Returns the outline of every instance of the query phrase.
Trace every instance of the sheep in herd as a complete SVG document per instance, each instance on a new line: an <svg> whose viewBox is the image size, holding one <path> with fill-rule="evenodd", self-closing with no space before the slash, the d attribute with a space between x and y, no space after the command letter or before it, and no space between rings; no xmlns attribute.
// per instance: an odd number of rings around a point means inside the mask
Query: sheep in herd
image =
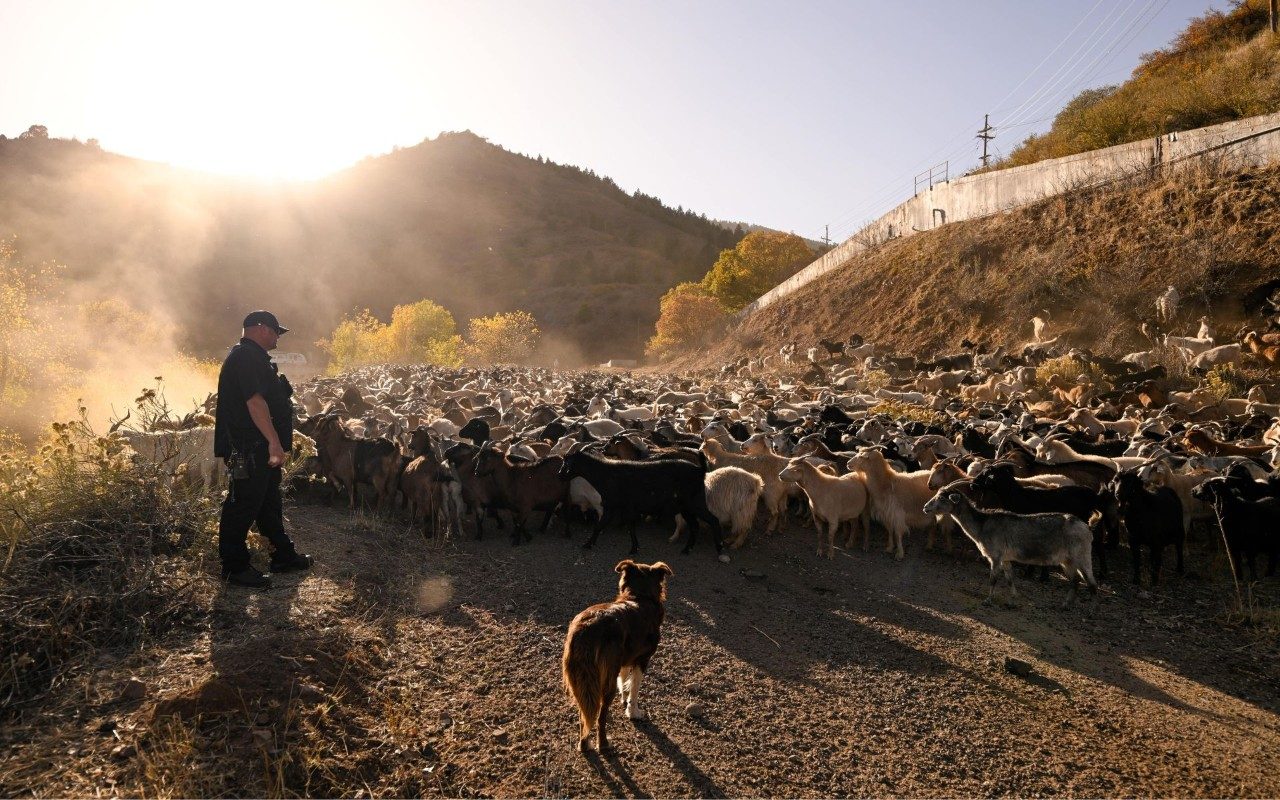
<svg viewBox="0 0 1280 800"><path fill-rule="evenodd" d="M1172 470L1166 460L1162 458L1138 469L1139 474L1145 482L1157 486L1165 486L1171 489L1178 495L1182 507L1184 535L1190 532L1192 521L1213 519L1213 511L1211 507L1193 496L1194 488L1215 475L1211 470L1195 469L1185 472Z"/></svg>
<svg viewBox="0 0 1280 800"><path fill-rule="evenodd" d="M1274 365L1280 362L1280 345L1268 344L1263 342L1255 331L1250 330L1245 335L1242 341L1254 357L1269 364Z"/></svg>
<svg viewBox="0 0 1280 800"><path fill-rule="evenodd" d="M922 511L924 504L933 494L928 485L930 472L926 470L904 473L893 471L879 448L866 448L847 462L848 471L858 473L866 484L869 501L870 516L886 528L887 534L886 552L892 552L899 561L904 557L904 539L908 529L927 530L939 527L936 517ZM949 531L949 526L943 528Z"/></svg>
<svg viewBox="0 0 1280 800"><path fill-rule="evenodd" d="M598 457L584 450L565 455L558 476L567 483L576 477L583 477L601 495L605 517L598 521L584 548L593 547L603 527L610 520L619 519L626 525L630 536L632 554L639 550L635 529L642 515L651 515L669 518L679 513L690 528L690 535L683 552L688 553L695 542L699 518L712 526L717 553L722 545L718 520L706 507L705 472L699 467L684 461L676 460L645 462L615 461Z"/></svg>
<svg viewBox="0 0 1280 800"><path fill-rule="evenodd" d="M1180 348L1186 351L1193 357L1215 346L1215 341L1211 338L1207 337L1203 339L1199 338L1175 336L1166 334L1162 338L1162 344L1167 347L1175 347Z"/></svg>
<svg viewBox="0 0 1280 800"><path fill-rule="evenodd" d="M1128 534L1132 567L1132 578L1135 585L1140 585L1141 546L1145 544L1150 552L1150 577L1153 588L1158 582L1163 550L1168 543L1175 547L1177 573L1183 573L1183 555L1184 533L1183 508L1176 492L1168 486L1158 486L1153 490L1147 489L1136 471L1125 470L1119 473L1111 486Z"/></svg>
<svg viewBox="0 0 1280 800"><path fill-rule="evenodd" d="M1199 354L1189 362L1188 370L1196 374L1202 373L1213 367L1228 364L1239 364L1242 358L1242 346L1238 343L1232 343L1211 348Z"/></svg>
<svg viewBox="0 0 1280 800"><path fill-rule="evenodd" d="M754 521L759 501L764 492L764 482L759 476L738 467L727 466L712 470L705 475L706 500L708 509L719 520L722 533L726 530L731 534L723 540L735 549L740 548L745 541ZM685 529L684 518L679 515L675 531L668 541L675 542Z"/></svg>
<svg viewBox="0 0 1280 800"><path fill-rule="evenodd" d="M1145 459L1137 457L1118 456L1111 458L1081 453L1073 449L1067 442L1052 438L1048 438L1041 441L1036 450L1036 457L1047 464L1056 465L1079 461L1086 461L1105 466L1115 470L1140 466L1145 463Z"/></svg>
<svg viewBox="0 0 1280 800"><path fill-rule="evenodd" d="M1157 318L1162 324L1167 325L1176 317L1181 299L1181 295L1175 287L1171 285L1155 300Z"/></svg>
<svg viewBox="0 0 1280 800"><path fill-rule="evenodd" d="M976 508L967 497L943 488L922 507L925 514L948 514L974 543L990 565L990 588L985 602L991 602L998 580L1003 574L1008 584L1011 602L1017 595L1011 568L1013 563L1043 566L1060 566L1071 583L1065 607L1074 603L1080 578L1084 579L1093 596L1092 608L1096 609L1098 601L1098 585L1093 575L1091 555L1093 536L1088 526L1072 515L1057 513L1017 514L1003 511L987 511Z"/></svg>
<svg viewBox="0 0 1280 800"><path fill-rule="evenodd" d="M1046 316L1033 316L1031 322L1033 333L1033 342L1037 343L1041 343L1045 341L1045 335L1048 324L1047 318L1049 315L1048 311L1041 311Z"/></svg>
<svg viewBox="0 0 1280 800"><path fill-rule="evenodd" d="M864 515L867 505L867 488L860 475L852 473L841 476L829 475L804 459L793 459L780 473L780 478L785 481L797 483L808 497L809 505L818 533L818 555L834 559L834 540L841 525L847 522L852 525L846 541L846 545L851 542L857 532L861 532L864 551L868 545L868 535ZM825 551L823 545L823 525L827 527Z"/></svg>
<svg viewBox="0 0 1280 800"><path fill-rule="evenodd" d="M707 439L701 448L709 463L716 467L737 466L760 477L764 485L763 499L769 515L769 521L765 528L766 532L781 530L785 515L787 500L796 491L795 484L790 484L778 477L783 468L789 463L787 458L770 453L751 455L730 452L718 439Z"/></svg>

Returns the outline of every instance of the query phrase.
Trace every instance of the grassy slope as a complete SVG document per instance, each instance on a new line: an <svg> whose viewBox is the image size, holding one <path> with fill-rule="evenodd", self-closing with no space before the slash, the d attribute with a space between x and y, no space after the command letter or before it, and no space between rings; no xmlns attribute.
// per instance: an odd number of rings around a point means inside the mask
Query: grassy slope
<svg viewBox="0 0 1280 800"><path fill-rule="evenodd" d="M845 337L855 331L907 354L956 349L962 337L1012 345L1030 340L1029 318L1043 308L1051 310L1054 330L1071 329L1076 341L1110 352L1128 352L1141 346L1138 324L1154 314L1154 296L1171 283L1183 293L1182 330L1191 330L1198 315L1209 312L1221 335L1234 333L1240 322L1256 318L1256 304L1247 295L1280 276L1280 167L1231 173L1207 166L1166 177L1147 178L1048 200L994 217L955 224L881 246L746 319L714 349L676 361L674 367L715 366L747 352L771 352L792 338L806 345L821 337Z"/></svg>
<svg viewBox="0 0 1280 800"><path fill-rule="evenodd" d="M1212 11L1190 21L1186 29L1166 48L1144 55L1129 80L1119 85L1086 90L1065 106L1048 132L1027 139L992 168L999 169L1060 157L1154 136L1167 131L1185 130L1280 110L1280 39L1269 34L1267 0L1244 0L1225 12Z"/></svg>

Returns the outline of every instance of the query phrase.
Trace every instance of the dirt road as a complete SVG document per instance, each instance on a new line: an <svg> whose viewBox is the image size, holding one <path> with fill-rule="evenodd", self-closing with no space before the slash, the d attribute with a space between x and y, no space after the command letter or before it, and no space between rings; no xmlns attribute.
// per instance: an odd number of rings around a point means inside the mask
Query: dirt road
<svg viewBox="0 0 1280 800"><path fill-rule="evenodd" d="M966 540L956 542L957 555L922 553L916 541L901 564L879 552L839 552L832 563L815 556L813 531L796 527L767 540L755 534L727 565L716 561L706 541L685 557L656 527L643 531L641 561L664 560L673 566L665 634L644 689L650 721L614 725L612 755L583 757L571 748L577 718L560 685L558 662L567 621L585 605L612 597L615 562L626 556L626 535L608 530L588 554L555 532L514 550L503 536L431 544L399 525L382 525L320 506L299 506L289 512L297 537L319 560L314 574L279 579L270 592L210 587L209 625L86 675L84 711L75 719L51 719L48 735L8 745L4 794L309 794L520 796L1118 795L1280 796L1280 661L1276 634L1231 626L1225 614L1230 583L1175 575L1149 599L1137 599L1120 558L1098 614L1059 610L1066 583L1020 580L1021 608L984 607L985 569ZM1208 544L1187 560L1192 573L1221 572ZM122 699L117 688L130 676L147 687L141 699ZM1031 663L1026 678L1005 670L1007 655ZM75 756L65 756L68 738L80 735Z"/></svg>

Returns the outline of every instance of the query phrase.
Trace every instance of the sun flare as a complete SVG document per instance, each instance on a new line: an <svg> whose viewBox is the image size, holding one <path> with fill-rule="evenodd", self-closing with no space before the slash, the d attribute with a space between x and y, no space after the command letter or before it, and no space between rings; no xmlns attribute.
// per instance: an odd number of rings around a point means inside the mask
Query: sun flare
<svg viewBox="0 0 1280 800"><path fill-rule="evenodd" d="M389 69L370 36L363 35L358 18L342 7L319 4L229 2L215 6L178 3L153 6L122 21L122 33L102 56L95 116L103 121L103 146L140 157L211 172L268 179L311 179L339 170L366 155L389 149L387 117L395 108L390 99Z"/></svg>

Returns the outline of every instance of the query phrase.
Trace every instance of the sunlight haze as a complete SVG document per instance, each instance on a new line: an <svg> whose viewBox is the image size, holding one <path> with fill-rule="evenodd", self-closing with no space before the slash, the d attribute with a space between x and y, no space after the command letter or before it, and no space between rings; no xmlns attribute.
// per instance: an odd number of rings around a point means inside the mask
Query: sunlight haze
<svg viewBox="0 0 1280 800"><path fill-rule="evenodd" d="M1046 129L1054 112L1080 89L1125 79L1140 53L1164 46L1191 16L1227 5L1221 0L1086 0L1080 2L699 4L666 3L228 2L215 5L121 0L110 4L4 2L0 63L11 77L0 89L0 131L12 136L34 123L47 125L52 136L94 138L107 150L209 172L268 179L315 179L375 155L451 130L471 130L508 149L578 165L714 218L746 221L821 238L826 223L836 239L910 194L912 174L949 158L953 175L975 165L979 152L974 134L988 111L998 131L992 154L1006 152L1029 133Z"/></svg>

